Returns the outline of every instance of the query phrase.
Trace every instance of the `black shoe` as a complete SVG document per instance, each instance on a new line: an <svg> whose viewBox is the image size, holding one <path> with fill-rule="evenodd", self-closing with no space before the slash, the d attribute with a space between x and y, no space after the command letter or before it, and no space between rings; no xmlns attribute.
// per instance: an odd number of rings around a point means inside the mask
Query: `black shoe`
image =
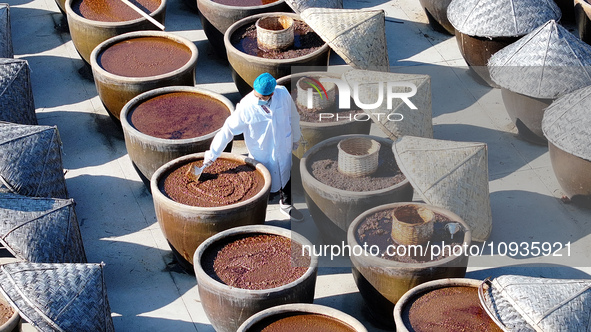
<svg viewBox="0 0 591 332"><path fill-rule="evenodd" d="M280 210L282 214L289 217L293 221L300 222L304 220L304 218L303 214L292 205L288 205L280 204Z"/></svg>

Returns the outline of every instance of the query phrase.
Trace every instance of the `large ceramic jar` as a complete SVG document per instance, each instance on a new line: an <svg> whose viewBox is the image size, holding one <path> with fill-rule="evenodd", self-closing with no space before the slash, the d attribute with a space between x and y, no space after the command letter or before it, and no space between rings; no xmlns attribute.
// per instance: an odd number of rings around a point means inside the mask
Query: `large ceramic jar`
<svg viewBox="0 0 591 332"><path fill-rule="evenodd" d="M246 17L262 13L277 12L291 12L290 7L282 0L271 1L267 0L250 0L246 1L234 0L197 0L197 6L199 10L202 27L210 43L219 57L226 59L227 57L224 42L224 34L229 27L236 22Z"/></svg>
<svg viewBox="0 0 591 332"><path fill-rule="evenodd" d="M240 93L244 96L251 91L254 80L261 74L267 72L277 79L291 74L293 66L324 67L328 65L330 47L320 39L311 38L316 34L311 31L307 33L311 39L317 40L317 48L306 54L288 58L279 59L267 58L248 54L236 47L238 44L234 44L232 40L240 37L236 35L238 31L243 31L249 26L253 26L258 19L271 15L283 15L291 18L298 22L302 22L298 14L284 13L264 13L247 17L236 22L229 27L224 36L224 42L226 49L228 60L232 68L232 73L233 79Z"/></svg>
<svg viewBox="0 0 591 332"><path fill-rule="evenodd" d="M193 255L197 247L209 237L220 232L234 227L264 223L271 181L270 173L263 165L245 156L227 153L223 153L215 162L232 162L246 165L255 170L257 181L264 181L253 185L260 186L259 191L252 197L225 205L207 207L191 205L172 199L165 189L165 180L176 170L191 167L191 163L202 162L204 153L198 153L177 158L161 166L153 175L151 179L151 188L156 216L161 229L177 259L186 270L192 272ZM195 196L208 200L208 196L200 194ZM226 183L226 189L232 189L232 183ZM236 181L234 185L239 186L243 181ZM206 186L203 190L207 190Z"/></svg>
<svg viewBox="0 0 591 332"><path fill-rule="evenodd" d="M109 39L98 45L92 52L90 61L95 83L100 99L111 117L119 122L121 108L134 97L144 92L166 86L195 86L195 69L198 53L195 43L171 33L155 31L140 31L120 35Z"/></svg>
<svg viewBox="0 0 591 332"><path fill-rule="evenodd" d="M194 256L194 265L200 299L206 314L216 331L221 332L235 332L244 321L258 312L279 305L293 303L313 303L318 264L317 257L310 254L312 244L306 238L295 232L280 227L261 225L253 225L233 228L217 234L204 241L197 249ZM257 261L255 268L269 271L263 278L280 274L274 270L286 264L284 270L300 269L298 273L292 277L288 283L272 283L273 287L252 289L241 287L233 287L222 281L219 276L211 268L216 266L211 257L220 257L220 252L230 244L238 243L244 245L251 240L258 243L258 252L248 257ZM282 245L275 245L259 244L268 239L275 241L282 241ZM266 251L272 251L273 259L263 259ZM229 262L240 261L240 257ZM284 249L288 250L285 258ZM301 257L306 259L300 263ZM285 244L289 248L282 248Z"/></svg>
<svg viewBox="0 0 591 332"><path fill-rule="evenodd" d="M181 86L154 89L143 93L133 98L123 107L120 118L123 130L127 152L134 165L149 184L149 180L158 168L169 161L185 155L201 152L208 150L212 140L234 108L232 102L222 95L202 88Z"/></svg>
<svg viewBox="0 0 591 332"><path fill-rule="evenodd" d="M343 135L327 139L317 144L305 153L300 162L300 171L307 205L313 219L323 238L326 242L341 244L341 241L346 241L346 233L352 221L359 215L370 208L389 203L411 201L413 194L413 189L407 178L402 175L400 181L386 187L378 189L369 189L362 191L356 191L341 189L322 182L313 175L312 166L312 161L337 150L340 141L350 138L370 138L382 144L380 150L391 150L392 141L386 138L367 135ZM393 155L390 160L394 160Z"/></svg>
<svg viewBox="0 0 591 332"><path fill-rule="evenodd" d="M397 251L400 246L408 252L415 249L410 245L421 245L424 250L431 250L430 244L447 244L463 246L471 244L471 232L467 224L457 215L447 210L422 203L392 203L370 209L359 215L350 225L347 235L347 244L352 247L361 247L365 245L370 248L378 243L373 240L381 238L390 246L397 244L395 250L388 246L385 253L372 253L373 249L366 253L353 253L351 257L353 276L363 298L368 306L373 317L385 325L394 326L392 315L394 306L409 289L428 281L445 278L460 278L465 276L469 256L462 254L461 249L456 254L442 255L432 260L431 251L417 251L418 255L411 260L408 256L403 256L403 250ZM430 237L425 237L427 244L418 240L414 243L401 245L402 240L390 241L388 240L401 233L400 228L394 228L394 212L409 208L431 211L435 214ZM366 223L373 223L379 227L373 228L379 236L371 238L371 228L367 228ZM450 228L455 234L451 237ZM361 236L367 236L362 242ZM402 255L401 259L395 256ZM380 245L380 251L384 248ZM400 230L395 233L394 229Z"/></svg>
<svg viewBox="0 0 591 332"><path fill-rule="evenodd" d="M86 63L90 64L90 57L94 48L106 40L122 34L135 31L150 30L159 30L159 28L124 4L119 1L107 0L103 3L96 0L65 0L64 4L70 33L72 41L76 49L82 58ZM164 25L167 0L141 0L138 2L147 8L153 8L149 15ZM83 11L80 8L83 2L98 2L91 7L92 3L87 6L95 10L90 12L88 8ZM117 7L111 9L108 5Z"/></svg>

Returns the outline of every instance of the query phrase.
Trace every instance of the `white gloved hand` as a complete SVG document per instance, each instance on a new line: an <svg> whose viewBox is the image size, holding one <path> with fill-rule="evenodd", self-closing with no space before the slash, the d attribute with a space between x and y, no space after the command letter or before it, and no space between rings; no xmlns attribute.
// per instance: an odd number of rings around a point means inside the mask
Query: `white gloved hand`
<svg viewBox="0 0 591 332"><path fill-rule="evenodd" d="M292 145L292 151L293 151L297 150L300 144L300 143L298 140L297 142L293 142Z"/></svg>

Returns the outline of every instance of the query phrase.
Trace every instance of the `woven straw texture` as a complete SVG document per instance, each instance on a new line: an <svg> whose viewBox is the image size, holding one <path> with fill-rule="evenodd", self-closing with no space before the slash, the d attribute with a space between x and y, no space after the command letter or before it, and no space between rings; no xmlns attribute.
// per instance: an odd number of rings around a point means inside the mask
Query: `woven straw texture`
<svg viewBox="0 0 591 332"><path fill-rule="evenodd" d="M349 85L353 92L358 85L358 94L362 103L371 104L378 102L381 84L383 98L382 103L376 107L366 107L362 109L370 115L373 121L390 139L394 140L405 135L432 138L433 134L431 92L430 77L426 75L421 75L389 73L361 70L352 70L344 73L343 78ZM408 99L418 108L413 110L401 98L392 98L392 105L388 108L387 87L387 82L413 83L417 89L416 94ZM392 87L391 91L400 93L410 91L409 87ZM399 116L387 116L393 113L402 114L403 120L398 122Z"/></svg>
<svg viewBox="0 0 591 332"><path fill-rule="evenodd" d="M392 148L397 162L403 174L409 179L415 190L419 193L426 203L447 209L459 215L470 227L472 231L472 240L481 242L487 240L492 228L492 218L489 193L487 148L485 143L447 141L409 136L405 136L396 141Z"/></svg>
<svg viewBox="0 0 591 332"><path fill-rule="evenodd" d="M450 22L456 30L467 35L482 37L511 37L524 36L549 20L558 20L561 16L560 10L553 0L454 0L448 5L447 15Z"/></svg>
<svg viewBox="0 0 591 332"><path fill-rule="evenodd" d="M55 264L19 262L0 265L0 290L13 307L17 309L22 317L40 331L65 331L69 332L108 331L114 331L104 278L102 264Z"/></svg>
<svg viewBox="0 0 591 332"><path fill-rule="evenodd" d="M546 137L550 142L564 151L586 160L591 160L591 86L570 93L556 100L545 110L542 125L542 129Z"/></svg>
<svg viewBox="0 0 591 332"><path fill-rule="evenodd" d="M11 194L0 194L0 242L18 259L36 263L87 263L77 218L74 209L74 200L68 199L35 198Z"/></svg>
<svg viewBox="0 0 591 332"><path fill-rule="evenodd" d="M555 279L551 279L511 275L505 275L494 279L484 294L482 301L487 310L502 323L507 330L514 331L536 331L540 332L569 331L587 331L591 323L591 280Z"/></svg>
<svg viewBox="0 0 591 332"><path fill-rule="evenodd" d="M300 13L309 8L322 8L343 9L343 0L286 0L286 3L293 9L295 13Z"/></svg>
<svg viewBox="0 0 591 332"><path fill-rule="evenodd" d="M292 18L282 15L276 16L266 16L258 19L256 23L257 37L257 43L258 47L264 50L283 50L293 45L294 41L294 23Z"/></svg>
<svg viewBox="0 0 591 332"><path fill-rule="evenodd" d="M67 198L67 193L61 157L61 142L57 127L23 125L7 123L0 123L0 171L0 192L10 192L21 195L37 197Z"/></svg>
<svg viewBox="0 0 591 332"><path fill-rule="evenodd" d="M37 121L30 77L30 72L28 64L26 60L16 59L0 59L0 121L4 121L22 124L36 125Z"/></svg>
<svg viewBox="0 0 591 332"><path fill-rule="evenodd" d="M532 97L552 99L586 86L591 85L591 46L583 42L577 37L552 20L532 32L514 43L504 48L492 56L488 64L489 71L493 81L502 87L512 91Z"/></svg>
<svg viewBox="0 0 591 332"><path fill-rule="evenodd" d="M14 56L13 51L11 32L10 19L10 8L8 4L2 3L0 6L0 58L11 58Z"/></svg>
<svg viewBox="0 0 591 332"><path fill-rule="evenodd" d="M380 147L380 143L372 139L360 137L356 137L342 140L337 144L338 152L338 168L341 173L354 177L360 177L372 174L378 169L378 160Z"/></svg>
<svg viewBox="0 0 591 332"><path fill-rule="evenodd" d="M383 10L363 10L341 9L309 8L301 12L301 17L324 41L352 67L360 69L377 69L381 71L388 71L389 63L385 31L385 14Z"/></svg>

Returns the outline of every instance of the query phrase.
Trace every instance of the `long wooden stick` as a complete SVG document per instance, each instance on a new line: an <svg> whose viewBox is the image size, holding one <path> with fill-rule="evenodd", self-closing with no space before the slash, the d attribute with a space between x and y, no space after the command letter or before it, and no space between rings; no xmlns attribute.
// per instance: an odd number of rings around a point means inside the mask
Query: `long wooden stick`
<svg viewBox="0 0 591 332"><path fill-rule="evenodd" d="M121 0L122 2L140 14L149 21L155 25L162 30L165 30L165 26L163 25L148 14L129 1L127 0Z"/></svg>

